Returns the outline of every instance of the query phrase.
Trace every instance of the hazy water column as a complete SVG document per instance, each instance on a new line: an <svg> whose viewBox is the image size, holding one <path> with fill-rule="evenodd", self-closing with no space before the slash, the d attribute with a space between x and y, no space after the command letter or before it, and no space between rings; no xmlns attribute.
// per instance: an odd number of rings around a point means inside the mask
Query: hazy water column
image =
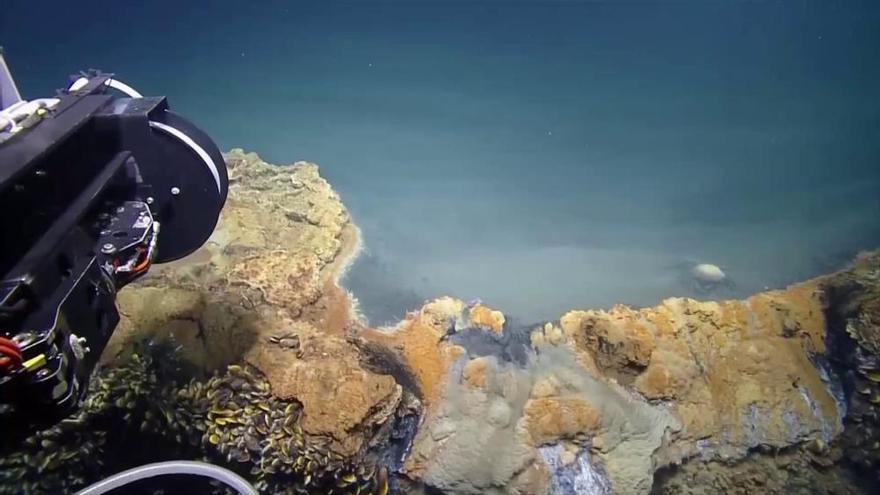
<svg viewBox="0 0 880 495"><path fill-rule="evenodd" d="M244 146L279 164L305 158L319 163L362 227L368 251L346 279L375 323L395 319L427 298L446 293L466 298L479 297L524 320L553 318L566 308L610 305L616 302L652 304L664 296L694 294L686 278L687 265L705 260L723 266L736 286L713 296L737 296L768 286L778 286L830 269L857 249L879 245L880 69L876 63L880 9L872 2L677 2L673 4L622 2L363 2L302 5L291 2L211 2L210 7L166 1L136 3L86 2L71 6L12 0L0 14L0 37L24 90L33 97L49 94L66 74L88 66L112 70L147 94L167 94L174 107L205 127L223 147ZM56 12L38 20L38 12ZM39 37L30 27L41 24Z"/></svg>

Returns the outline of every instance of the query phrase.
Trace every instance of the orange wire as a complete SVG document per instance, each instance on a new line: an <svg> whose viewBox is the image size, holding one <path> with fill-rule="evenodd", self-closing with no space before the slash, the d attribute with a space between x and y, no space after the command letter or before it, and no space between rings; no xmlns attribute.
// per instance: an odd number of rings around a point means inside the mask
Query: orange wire
<svg viewBox="0 0 880 495"><path fill-rule="evenodd" d="M137 274L143 271L149 266L151 261L146 249L139 249L140 253L144 254L144 259L132 268L132 273Z"/></svg>
<svg viewBox="0 0 880 495"><path fill-rule="evenodd" d="M149 257L145 257L145 259L140 263L134 267L133 267L132 271L136 273L137 273L141 271L147 267L150 263L150 261Z"/></svg>

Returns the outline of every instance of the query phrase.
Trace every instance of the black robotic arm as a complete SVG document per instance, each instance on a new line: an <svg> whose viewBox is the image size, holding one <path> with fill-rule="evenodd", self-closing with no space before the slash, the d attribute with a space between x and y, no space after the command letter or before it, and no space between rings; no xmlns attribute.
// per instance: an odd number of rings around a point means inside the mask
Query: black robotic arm
<svg viewBox="0 0 880 495"><path fill-rule="evenodd" d="M198 128L169 109L165 97L144 97L110 75L92 71L77 77L59 97L23 102L0 56L0 230L0 413L6 426L28 423L51 423L75 408L86 391L90 376L119 319L115 304L116 291L147 272L152 264L175 260L199 248L212 233L227 195L228 182L223 159L216 145Z"/></svg>

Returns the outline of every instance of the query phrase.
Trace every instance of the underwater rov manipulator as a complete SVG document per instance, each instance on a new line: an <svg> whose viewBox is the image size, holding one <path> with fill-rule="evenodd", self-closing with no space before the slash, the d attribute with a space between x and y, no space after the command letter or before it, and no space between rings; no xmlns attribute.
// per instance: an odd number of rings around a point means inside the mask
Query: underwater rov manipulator
<svg viewBox="0 0 880 495"><path fill-rule="evenodd" d="M5 447L35 428L49 426L77 409L86 392L91 375L120 318L115 305L117 290L148 272L150 265L179 259L202 246L214 229L227 196L228 180L222 155L209 137L185 119L170 111L165 97L146 97L109 75L94 71L74 77L72 84L57 97L23 101L0 52L0 296L0 434ZM142 478L168 474L193 474L213 477L243 493L255 493L245 480L219 467L181 460L144 466L127 471L85 489L83 493L98 494Z"/></svg>

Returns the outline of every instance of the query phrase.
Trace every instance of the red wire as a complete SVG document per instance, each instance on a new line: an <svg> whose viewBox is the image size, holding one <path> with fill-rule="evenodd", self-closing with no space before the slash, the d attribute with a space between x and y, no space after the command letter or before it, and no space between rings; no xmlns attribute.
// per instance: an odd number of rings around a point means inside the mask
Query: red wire
<svg viewBox="0 0 880 495"><path fill-rule="evenodd" d="M9 368L17 368L21 366L22 362L20 356L10 355L12 356L7 356L3 355L0 359L0 368L3 368L4 371L9 371Z"/></svg>
<svg viewBox="0 0 880 495"><path fill-rule="evenodd" d="M22 360L15 356L2 356L0 359L2 359L9 362L8 364L9 364L15 367L18 367L22 365Z"/></svg>
<svg viewBox="0 0 880 495"><path fill-rule="evenodd" d="M22 356L19 350L0 343L0 353L13 357L20 361L22 360Z"/></svg>
<svg viewBox="0 0 880 495"><path fill-rule="evenodd" d="M3 368L3 371L8 372L11 366L17 367L21 366L23 360L20 348L16 342L10 339L4 337L0 337L0 368Z"/></svg>
<svg viewBox="0 0 880 495"><path fill-rule="evenodd" d="M0 337L0 344L9 346L17 350L19 349L19 345L14 340L4 337Z"/></svg>
<svg viewBox="0 0 880 495"><path fill-rule="evenodd" d="M4 372L8 372L12 369L20 367L23 359L19 345L14 341L4 337L0 337L0 369Z"/></svg>

